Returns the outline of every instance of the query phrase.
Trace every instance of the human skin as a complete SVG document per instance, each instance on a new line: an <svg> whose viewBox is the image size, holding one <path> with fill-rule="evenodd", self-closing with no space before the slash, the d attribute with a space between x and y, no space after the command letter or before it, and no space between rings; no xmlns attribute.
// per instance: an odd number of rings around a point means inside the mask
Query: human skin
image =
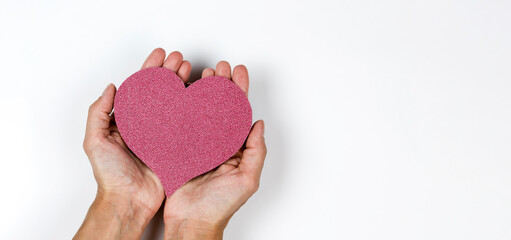
<svg viewBox="0 0 511 240"><path fill-rule="evenodd" d="M157 176L129 150L119 134L112 111L116 88L110 83L101 96L90 107L83 147L91 163L98 186L96 198L91 206L83 223L74 239L139 239L147 225L161 205L165 197L164 190ZM215 169L191 180L167 198L164 209L165 239L221 239L223 231L232 215L257 191L266 153L266 147L264 139L264 122L260 120L254 124L245 144L234 156ZM159 47L151 53L143 64L142 69L150 67L164 67L175 72L187 85L191 70L191 63L184 61L181 53L173 52L165 59L165 51ZM216 69L206 68L201 77L214 76L223 76L231 79L247 94L249 85L248 72L245 66L237 65L232 72L228 62L222 61L217 64Z"/></svg>

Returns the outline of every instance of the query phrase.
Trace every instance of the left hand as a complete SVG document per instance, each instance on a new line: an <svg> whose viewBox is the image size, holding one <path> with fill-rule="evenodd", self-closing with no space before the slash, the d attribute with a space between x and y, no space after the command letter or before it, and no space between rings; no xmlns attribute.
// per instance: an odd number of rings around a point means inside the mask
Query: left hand
<svg viewBox="0 0 511 240"><path fill-rule="evenodd" d="M165 197L163 188L157 176L129 150L120 135L116 125L114 116L109 114L112 112L116 90L114 84L109 84L99 98L89 108L85 138L83 144L84 149L90 161L98 187L96 199L92 205L82 226L75 237L80 238L86 238L105 239L109 236L114 239L121 238L140 238L144 228L160 207ZM172 52L164 63L165 55L164 49L158 48L151 53L143 65L142 69L162 65L172 70L186 80L190 74L191 66L189 62L182 60L182 55L178 52Z"/></svg>

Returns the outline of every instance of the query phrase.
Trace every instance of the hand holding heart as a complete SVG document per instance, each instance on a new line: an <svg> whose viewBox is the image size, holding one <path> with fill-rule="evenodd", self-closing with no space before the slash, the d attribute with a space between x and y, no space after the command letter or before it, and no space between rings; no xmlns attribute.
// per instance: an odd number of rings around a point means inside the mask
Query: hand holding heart
<svg viewBox="0 0 511 240"><path fill-rule="evenodd" d="M90 106L84 145L85 151L90 160L98 187L97 197L92 205L82 226L75 237L105 239L108 234L110 238L130 238L139 239L143 230L159 208L165 197L164 188L157 175L134 155L119 134L114 116L110 116L113 107L116 90L113 85L109 85L99 99ZM264 140L264 123L258 120L253 126L243 148L218 167L187 182L167 198L164 211L165 231L165 239L174 238L183 238L218 239L222 237L223 230L230 218L247 200L257 190L266 152ZM191 69L190 63L182 60L182 55L177 52L171 53L165 61L164 49L156 49L149 55L142 68L163 67L174 72L186 83L189 77ZM248 89L248 74L244 66L236 66L232 74L228 62L220 62L215 70L207 68L203 73L203 77L220 76L233 80L246 95Z"/></svg>

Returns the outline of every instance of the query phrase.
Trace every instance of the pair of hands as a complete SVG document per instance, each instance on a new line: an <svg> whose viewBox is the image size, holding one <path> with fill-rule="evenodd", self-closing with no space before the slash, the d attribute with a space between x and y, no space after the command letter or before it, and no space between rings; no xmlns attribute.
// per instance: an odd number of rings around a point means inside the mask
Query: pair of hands
<svg viewBox="0 0 511 240"><path fill-rule="evenodd" d="M129 150L119 134L112 111L116 88L111 84L106 87L101 97L90 106L85 137L83 147L91 163L98 186L97 196L75 238L80 239L139 239L147 225L165 199L164 190L157 176ZM223 164L211 171L195 178L185 184L166 199L164 209L165 239L221 239L223 231L232 215L257 191L266 153L264 138L264 123L260 120L254 124L244 147ZM142 69L152 67L164 67L176 72L186 85L191 71L191 63L184 61L181 53L173 52L165 59L165 50L158 48L152 52L144 63ZM236 66L232 73L229 63L222 61L217 64L216 69L206 68L203 72L202 77L217 75L231 79L247 94L249 82L247 69L242 65Z"/></svg>

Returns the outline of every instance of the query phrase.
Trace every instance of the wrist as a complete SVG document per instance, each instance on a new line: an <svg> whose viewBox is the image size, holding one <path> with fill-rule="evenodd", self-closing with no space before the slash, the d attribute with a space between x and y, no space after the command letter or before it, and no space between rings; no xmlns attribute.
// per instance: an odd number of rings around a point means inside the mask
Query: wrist
<svg viewBox="0 0 511 240"><path fill-rule="evenodd" d="M132 223L136 223L144 226L146 222L149 222L153 214L151 214L149 210L131 200L123 199L119 199L114 197L106 196L100 196L98 195L94 201L98 208L104 211L109 211L124 225L129 222Z"/></svg>
<svg viewBox="0 0 511 240"><path fill-rule="evenodd" d="M194 220L179 220L165 219L165 235L164 239L167 240L173 239L179 240L196 239L215 240L222 239L224 230L226 225L225 224L209 223L204 221Z"/></svg>
<svg viewBox="0 0 511 240"><path fill-rule="evenodd" d="M75 237L77 239L139 239L154 213L145 208L141 205L129 200L110 193L103 193L98 191L96 198L90 208L83 224Z"/></svg>
<svg viewBox="0 0 511 240"><path fill-rule="evenodd" d="M154 215L158 209L147 208L146 204L121 194L110 192L98 190L96 197L93 204L104 210L109 210L122 221L127 221L131 222L134 221L138 223L147 224L151 219Z"/></svg>

